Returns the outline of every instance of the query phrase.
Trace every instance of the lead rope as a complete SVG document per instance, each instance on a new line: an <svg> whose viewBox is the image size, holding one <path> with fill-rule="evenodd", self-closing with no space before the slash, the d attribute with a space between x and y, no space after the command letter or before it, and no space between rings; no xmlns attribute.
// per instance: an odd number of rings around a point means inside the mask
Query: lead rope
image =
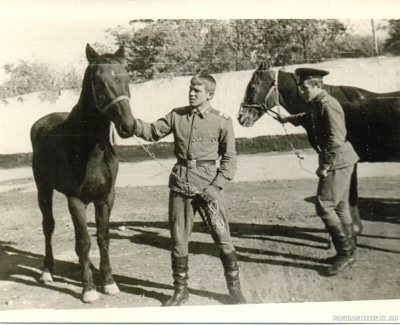
<svg viewBox="0 0 400 325"><path fill-rule="evenodd" d="M209 220L203 218L203 221L209 230L215 229L223 232L225 227L224 221L219 217L219 209L218 205L215 201L213 202L208 202L207 207L210 212L210 216ZM163 169L171 174L189 188L189 190L195 194L202 194L199 190L183 179L173 171L169 171L165 165L145 146L143 144L135 135L134 138L148 155L160 165Z"/></svg>
<svg viewBox="0 0 400 325"><path fill-rule="evenodd" d="M273 117L270 113L274 113L276 115L277 113L273 110L276 106L278 109L278 113L280 116L281 112L281 107L279 100L278 76L279 71L275 71L274 85L275 95L275 105L274 107L270 109L266 109L267 114ZM295 148L293 144L293 142L284 124L285 123L281 123L282 126L288 139L288 141L292 150L299 160L299 164L302 169L307 172L314 175L315 174L303 167L302 162L304 159ZM265 102L265 107L267 107Z"/></svg>
<svg viewBox="0 0 400 325"><path fill-rule="evenodd" d="M292 140L283 122L281 124L288 138L292 150L299 159L299 163L301 168L305 171L313 175L315 174L303 167L302 162L303 159L304 161L304 157L302 157L294 147ZM278 78L278 72L276 72L275 77L275 83L276 87L275 88L276 93L275 94L275 106L277 106L279 115L280 115L281 111L281 109L280 111L281 106L279 102ZM328 251L332 246L332 238L328 231L327 246ZM271 112L276 113L272 110L271 108Z"/></svg>

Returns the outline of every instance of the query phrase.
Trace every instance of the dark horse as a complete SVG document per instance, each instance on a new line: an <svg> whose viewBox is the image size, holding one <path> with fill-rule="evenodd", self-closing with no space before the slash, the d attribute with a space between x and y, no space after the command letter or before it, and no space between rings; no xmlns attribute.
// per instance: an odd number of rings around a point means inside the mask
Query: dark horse
<svg viewBox="0 0 400 325"><path fill-rule="evenodd" d="M347 137L360 157L360 161L377 162L400 161L400 91L396 92L380 94L354 87L325 85L326 91L338 100L342 106L345 114L347 131ZM286 109L291 115L307 111L307 105L301 95L297 84L298 80L295 74L283 71L272 71L268 62L260 65L253 75L247 87L244 99L239 111L238 118L240 124L246 127L250 127L267 112L273 113L272 108L280 105ZM357 203L358 196L357 177L356 167L352 176L349 202L356 233L360 233L362 229ZM313 140L311 125L303 125L307 133L311 145L316 150Z"/></svg>
<svg viewBox="0 0 400 325"><path fill-rule="evenodd" d="M33 148L32 168L38 191L38 203L43 216L42 226L45 238L45 247L44 270L40 281L51 282L54 269L54 260L52 250L52 236L55 224L52 209L52 198L54 189L67 196L69 210L75 229L75 248L82 271L83 290L82 301L91 302L99 297L93 282L89 254L91 243L87 228L86 208L89 203L94 203L97 232L97 241L100 251L100 271L102 275L102 287L105 293L113 295L120 292L112 276L109 258L109 218L115 195L114 185L118 169L118 163L110 139L110 125L112 120L120 137L127 138L134 134L134 119L130 109L129 75L123 66L124 58L124 49L122 45L114 54L98 55L94 49L88 44L86 48L86 54L89 64L84 75L81 94L78 102L70 113L52 113L38 120L31 128L31 140Z"/></svg>

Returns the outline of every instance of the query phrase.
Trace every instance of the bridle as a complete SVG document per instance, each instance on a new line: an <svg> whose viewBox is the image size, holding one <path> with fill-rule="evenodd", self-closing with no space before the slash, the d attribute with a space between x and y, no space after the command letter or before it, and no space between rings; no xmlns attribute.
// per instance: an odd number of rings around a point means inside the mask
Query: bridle
<svg viewBox="0 0 400 325"><path fill-rule="evenodd" d="M279 100L278 77L279 71L275 71L274 80L272 85L264 99L264 103L260 104L249 104L242 102L240 106L239 115L240 116L243 108L254 108L258 110L261 110L268 114L272 116L271 113L277 115L275 116L280 116L280 108L283 107L280 103ZM305 169L301 164L301 160L305 159L297 152L297 151L294 147L291 138L284 125L282 122L282 126L284 129L285 133L289 140L290 145L293 151L299 159L301 168L310 173L313 174L313 173ZM267 107L267 102L272 93L275 93L275 105L271 108ZM273 110L276 106L278 109L278 113ZM293 74L293 78L295 78Z"/></svg>
<svg viewBox="0 0 400 325"><path fill-rule="evenodd" d="M279 100L278 78L278 75L279 71L275 71L274 80L272 85L265 97L264 99L264 103L258 104L250 104L243 102L240 105L239 116L241 113L243 108L253 108L264 111L264 112L268 114L272 113L276 115L278 115L278 113L273 110L276 107L280 108L281 106ZM267 107L267 102L269 98L274 92L275 96L275 105L271 108Z"/></svg>
<svg viewBox="0 0 400 325"><path fill-rule="evenodd" d="M100 108L99 103L98 105L95 89L93 85L92 75L90 75L90 79L91 85L92 90L96 105L97 108L101 113L106 114L106 113L108 110L110 108L118 102L123 100L127 100L130 101L130 97L126 95L122 95L115 98L109 103L102 108Z"/></svg>

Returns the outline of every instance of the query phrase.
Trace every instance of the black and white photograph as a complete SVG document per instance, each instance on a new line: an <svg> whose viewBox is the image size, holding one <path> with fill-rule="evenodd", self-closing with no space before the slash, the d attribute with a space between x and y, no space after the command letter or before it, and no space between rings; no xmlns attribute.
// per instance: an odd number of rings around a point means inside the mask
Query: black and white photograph
<svg viewBox="0 0 400 325"><path fill-rule="evenodd" d="M396 1L299 1L124 0L18 1L1 0L0 40L3 44L0 59L0 316L3 323L400 323L400 3Z"/></svg>

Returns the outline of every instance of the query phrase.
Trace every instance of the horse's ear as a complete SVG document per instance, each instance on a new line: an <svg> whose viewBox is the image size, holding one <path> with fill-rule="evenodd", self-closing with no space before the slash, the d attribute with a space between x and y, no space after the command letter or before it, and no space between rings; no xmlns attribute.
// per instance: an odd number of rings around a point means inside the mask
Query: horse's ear
<svg viewBox="0 0 400 325"><path fill-rule="evenodd" d="M97 52L88 44L87 43L86 50L86 56L89 62L91 63L96 60L99 56Z"/></svg>
<svg viewBox="0 0 400 325"><path fill-rule="evenodd" d="M270 68L270 64L269 61L265 61L263 62L259 65L258 70L263 71L265 71L269 69Z"/></svg>
<svg viewBox="0 0 400 325"><path fill-rule="evenodd" d="M118 60L123 61L125 57L125 42L122 42L122 43L119 49L114 53L113 58Z"/></svg>

